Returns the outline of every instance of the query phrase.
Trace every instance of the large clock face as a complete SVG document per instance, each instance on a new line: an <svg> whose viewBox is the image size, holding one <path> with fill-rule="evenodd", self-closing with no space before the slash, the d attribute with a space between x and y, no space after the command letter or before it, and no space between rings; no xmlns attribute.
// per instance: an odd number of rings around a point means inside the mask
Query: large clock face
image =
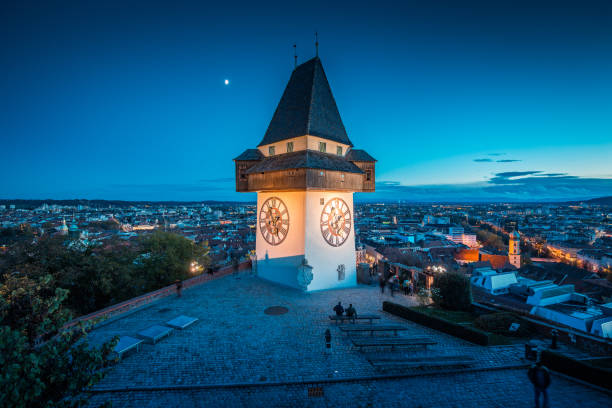
<svg viewBox="0 0 612 408"><path fill-rule="evenodd" d="M289 215L288 210L283 201L276 197L271 197L262 204L259 215L259 225L260 231L264 239L271 245L278 245L287 237L289 226Z"/></svg>
<svg viewBox="0 0 612 408"><path fill-rule="evenodd" d="M320 222L322 235L328 244L336 247L341 245L348 239L351 229L351 213L349 207L344 200L337 198L333 198L327 202L323 209Z"/></svg>

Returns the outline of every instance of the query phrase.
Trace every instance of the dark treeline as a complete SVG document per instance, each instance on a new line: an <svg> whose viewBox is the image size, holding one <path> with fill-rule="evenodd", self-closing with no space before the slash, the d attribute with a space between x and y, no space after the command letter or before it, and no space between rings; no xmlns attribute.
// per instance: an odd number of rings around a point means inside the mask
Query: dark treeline
<svg viewBox="0 0 612 408"><path fill-rule="evenodd" d="M11 243L0 257L0 284L4 283L10 276L28 279L35 282L50 276L55 287L69 290L64 303L75 315L83 315L170 284L178 280L183 280L203 271L210 265L208 244L199 245L177 234L158 231L134 241L126 241L119 239L113 239L96 246L87 246L77 240L69 240L61 236L50 236L36 237L31 230L27 229L0 230L0 236L13 238ZM198 267L194 269L191 263L195 261Z"/></svg>

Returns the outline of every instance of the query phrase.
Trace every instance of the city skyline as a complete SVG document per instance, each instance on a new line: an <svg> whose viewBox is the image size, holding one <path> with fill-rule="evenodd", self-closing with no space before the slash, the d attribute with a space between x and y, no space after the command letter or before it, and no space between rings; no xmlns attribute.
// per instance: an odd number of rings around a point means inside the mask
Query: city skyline
<svg viewBox="0 0 612 408"><path fill-rule="evenodd" d="M202 5L186 2L170 9L160 3L96 6L80 4L23 6L2 5L3 46L1 88L5 90L0 117L2 139L0 195L1 199L85 199L176 201L222 200L255 201L254 195L234 193L234 171L231 161L246 146L260 142L293 68L293 46L296 42L300 64L315 55L314 32L319 31L320 54L349 138L377 158L377 193L356 197L356 201L384 200L473 202L484 201L564 201L605 196L612 192L611 91L612 6L594 1L576 6L569 2L475 4L464 8L445 4L396 6L382 2L374 9L357 2L349 9L313 3L309 6L278 5L271 14L259 8Z"/></svg>

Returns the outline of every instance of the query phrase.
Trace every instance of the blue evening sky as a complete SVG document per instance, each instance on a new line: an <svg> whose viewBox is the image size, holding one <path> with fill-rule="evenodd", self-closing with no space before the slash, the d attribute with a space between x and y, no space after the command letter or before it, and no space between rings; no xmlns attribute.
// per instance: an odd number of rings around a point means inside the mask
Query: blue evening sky
<svg viewBox="0 0 612 408"><path fill-rule="evenodd" d="M300 63L314 56L314 32L319 31L320 55L348 133L355 146L377 157L377 192L356 199L401 199L409 201L560 200L612 195L612 1L525 1L315 2L241 2L129 1L3 1L0 10L0 198L91 198L137 200L253 200L255 195L234 193L232 157L259 144L293 68L293 43L297 43Z"/></svg>

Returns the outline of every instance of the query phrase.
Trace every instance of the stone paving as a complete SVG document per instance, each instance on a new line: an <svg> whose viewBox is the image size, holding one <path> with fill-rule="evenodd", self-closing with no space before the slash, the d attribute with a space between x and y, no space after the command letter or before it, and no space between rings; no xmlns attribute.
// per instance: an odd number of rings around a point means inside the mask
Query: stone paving
<svg viewBox="0 0 612 408"><path fill-rule="evenodd" d="M221 389L141 392L119 392L93 395L91 402L93 406L110 400L114 407L173 407L177 406L214 407L336 407L355 408L359 407L460 408L486 408L493 407L514 408L533 407L533 392L524 370L509 369L498 371L484 371L457 375L441 374L431 376L400 379L323 384L323 395L319 397L309 397L307 387L302 385ZM550 406L554 408L608 408L612 402L611 396L553 374L549 392Z"/></svg>
<svg viewBox="0 0 612 408"><path fill-rule="evenodd" d="M145 308L103 325L92 332L91 339L96 343L116 335L132 335L152 325L162 323L182 314L199 318L199 322L182 331L177 331L154 345L143 345L139 351L124 358L96 387L100 392L93 395L94 404L112 399L114 406L142 406L163 407L183 405L209 406L420 406L523 406L532 398L524 369L511 368L527 363L522 359L523 345L481 347L382 312L382 300L390 300L407 305L416 305L415 299L398 293L392 298L387 294L381 295L377 287L361 286L349 289L304 293L267 282L245 273L229 276L184 291L181 298L165 298ZM426 350L404 351L412 356L469 355L477 359L474 371L452 374L441 371L431 373L419 369L403 370L402 374L414 377L391 380L363 380L382 374L369 364L364 354L352 348L349 340L328 318L332 308L340 300L346 306L352 302L359 313L378 313L382 318L378 324L389 323L401 324L409 329L400 336L428 335L439 343ZM584 395L590 406L610 406L609 395L560 377L555 379L552 394L557 395L555 407L572 394ZM323 384L324 397L308 397L305 384L281 385L266 385L272 383L321 382L329 379L347 381ZM191 389L179 390L115 392L127 388L142 388L186 387ZM290 311L282 315L266 315L263 310L271 306L284 306ZM324 333L327 328L332 329L332 354L325 354ZM222 388L234 384L244 384L237 388Z"/></svg>

